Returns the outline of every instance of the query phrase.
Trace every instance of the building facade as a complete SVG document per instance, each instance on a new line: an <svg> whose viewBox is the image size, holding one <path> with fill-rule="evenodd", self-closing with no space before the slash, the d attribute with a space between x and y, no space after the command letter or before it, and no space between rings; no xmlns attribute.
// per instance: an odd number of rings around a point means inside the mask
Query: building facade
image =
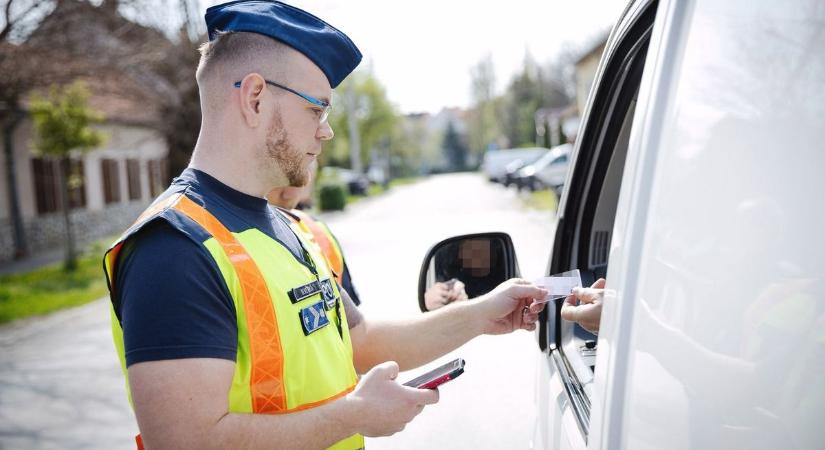
<svg viewBox="0 0 825 450"><path fill-rule="evenodd" d="M69 166L70 180L69 204L75 236L80 244L116 234L126 228L168 183L167 158L168 151L164 138L156 131L145 126L109 121L97 127L107 136L101 148L82 154L73 155ZM16 128L14 136L15 182L26 245L30 254L63 247L66 236L61 204L59 162L53 158L39 156L33 152L33 133L31 119L26 119ZM0 185L0 264L15 258L9 180L4 169L3 181ZM6 167L6 157L0 152L0 167Z"/></svg>

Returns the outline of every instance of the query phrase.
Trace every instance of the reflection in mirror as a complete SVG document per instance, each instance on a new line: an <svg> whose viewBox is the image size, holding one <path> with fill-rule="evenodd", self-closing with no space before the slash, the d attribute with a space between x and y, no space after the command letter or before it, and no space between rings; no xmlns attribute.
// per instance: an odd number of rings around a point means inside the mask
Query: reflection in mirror
<svg viewBox="0 0 825 450"><path fill-rule="evenodd" d="M430 261L427 273L425 299L429 310L435 309L448 303L466 298L475 298L492 290L507 278L505 246L501 239L496 237L472 237L447 243L437 250Z"/></svg>

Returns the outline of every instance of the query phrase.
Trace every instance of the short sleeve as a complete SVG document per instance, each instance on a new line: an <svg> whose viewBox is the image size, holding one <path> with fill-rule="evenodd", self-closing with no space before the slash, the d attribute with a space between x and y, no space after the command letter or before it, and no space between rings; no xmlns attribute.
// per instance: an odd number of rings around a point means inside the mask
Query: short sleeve
<svg viewBox="0 0 825 450"><path fill-rule="evenodd" d="M361 299L354 285L350 271L343 253L343 249L337 238L326 223L316 220L317 223L321 224L328 234L334 241L335 245L341 253L343 262L343 272L341 275L341 285L348 293L353 303L358 307L361 303Z"/></svg>
<svg viewBox="0 0 825 450"><path fill-rule="evenodd" d="M235 360L237 349L237 325L234 304L216 263L204 246L178 231L165 221L157 220L144 228L125 245L118 263L116 312L120 320L124 335L126 365L149 361L190 358L215 358Z"/></svg>
<svg viewBox="0 0 825 450"><path fill-rule="evenodd" d="M342 277L342 287L349 293L350 297L355 305L358 306L362 303L353 283L349 269L345 261L344 265Z"/></svg>

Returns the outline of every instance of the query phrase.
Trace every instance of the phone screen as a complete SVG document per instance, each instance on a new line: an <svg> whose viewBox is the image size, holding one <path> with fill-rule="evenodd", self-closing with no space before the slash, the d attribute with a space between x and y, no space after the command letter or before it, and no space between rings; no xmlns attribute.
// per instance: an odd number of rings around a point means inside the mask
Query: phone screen
<svg viewBox="0 0 825 450"><path fill-rule="evenodd" d="M464 359L458 358L454 360L403 384L403 385L424 389L433 389L444 383L457 377L463 373L465 364Z"/></svg>

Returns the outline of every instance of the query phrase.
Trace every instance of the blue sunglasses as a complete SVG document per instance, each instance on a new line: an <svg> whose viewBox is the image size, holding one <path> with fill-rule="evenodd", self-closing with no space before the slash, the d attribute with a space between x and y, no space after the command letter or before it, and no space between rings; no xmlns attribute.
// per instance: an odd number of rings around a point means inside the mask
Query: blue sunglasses
<svg viewBox="0 0 825 450"><path fill-rule="evenodd" d="M266 84L280 88L301 97L302 98L312 104L322 108L321 114L319 118L319 123L323 123L327 120L332 108L331 104L322 100L320 100L314 97L269 80L265 80ZM241 84L241 80L234 83L234 88L240 88Z"/></svg>

